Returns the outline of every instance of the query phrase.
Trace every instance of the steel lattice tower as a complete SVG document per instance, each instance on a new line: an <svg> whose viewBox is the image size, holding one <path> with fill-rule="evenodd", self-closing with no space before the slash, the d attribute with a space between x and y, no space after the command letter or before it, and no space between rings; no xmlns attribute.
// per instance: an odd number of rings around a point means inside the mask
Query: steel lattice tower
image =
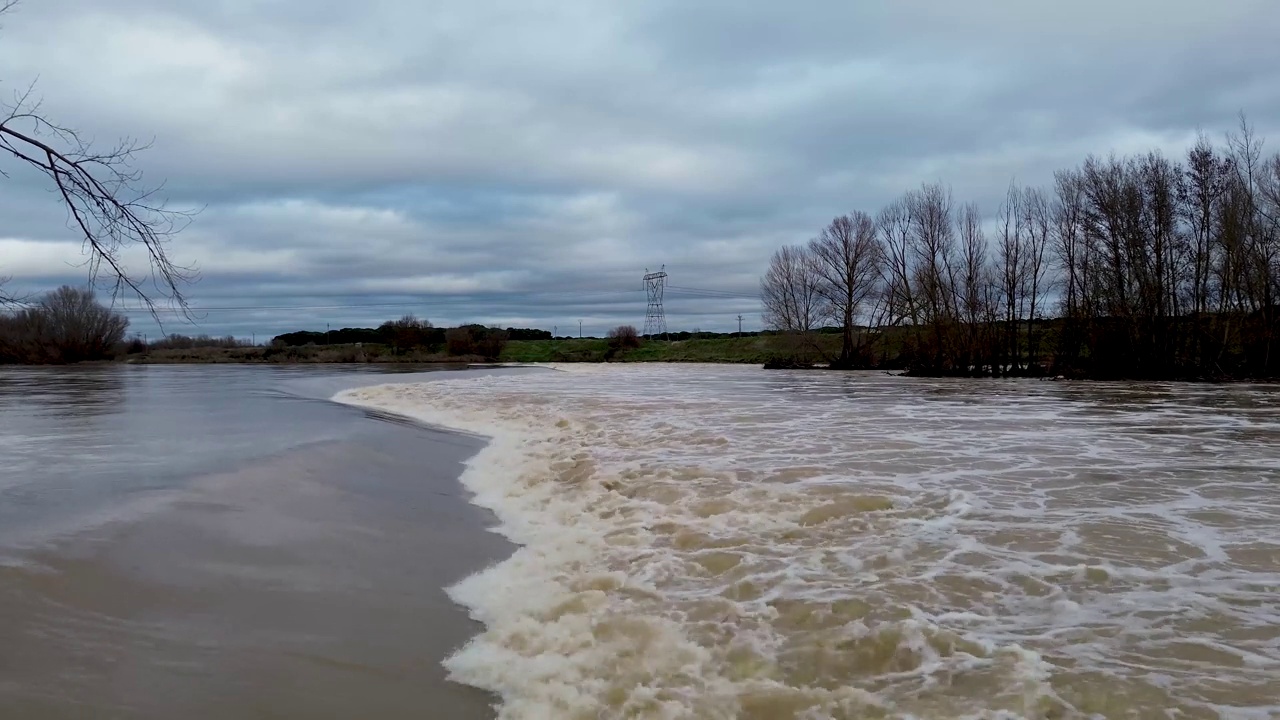
<svg viewBox="0 0 1280 720"><path fill-rule="evenodd" d="M664 266L659 272L650 273L646 267L646 274L643 279L648 301L643 336L652 337L667 332L665 313L663 306L663 295L666 281L668 276Z"/></svg>

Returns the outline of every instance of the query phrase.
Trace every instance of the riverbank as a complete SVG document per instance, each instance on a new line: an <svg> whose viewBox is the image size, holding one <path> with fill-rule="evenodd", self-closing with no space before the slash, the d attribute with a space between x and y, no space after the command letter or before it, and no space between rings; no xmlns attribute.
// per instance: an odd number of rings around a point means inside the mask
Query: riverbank
<svg viewBox="0 0 1280 720"><path fill-rule="evenodd" d="M311 363L379 363L453 365L463 366L495 361L507 363L642 362L672 362L764 364L777 354L768 336L693 338L673 341L653 340L645 342L636 348L614 348L607 339L597 338L509 341L497 359L473 355L457 356L422 349L394 352L387 346L367 344L313 345L282 347L259 346L224 348L216 347L154 350L125 356L121 361L134 364ZM839 336L825 335L816 339L826 349L838 354Z"/></svg>
<svg viewBox="0 0 1280 720"><path fill-rule="evenodd" d="M921 337L909 328L898 327L859 332L851 364L840 365L842 334L829 328L801 336L749 333L741 336L711 333L675 333L671 339L643 339L634 348L607 338L518 339L505 342L495 357L475 354L449 354L443 345L402 349L379 343L320 344L198 347L188 348L155 347L127 352L104 362L138 365L197 365L244 364L283 365L334 364L377 366L399 365L435 369L467 368L489 364L610 363L688 363L761 365L768 369L802 369L877 370L919 377L1023 377L1113 381L1270 382L1277 378L1251 372L1201 371L1181 366L1140 373L1108 363L1061 363L1056 355L1059 328L1055 320L1038 324L1034 344L1026 331L1021 335L1019 361L973 355L964 365L950 366L920 352ZM1028 357L1027 349L1034 345L1036 351Z"/></svg>
<svg viewBox="0 0 1280 720"><path fill-rule="evenodd" d="M485 362L487 358L477 355L453 356L420 348L394 353L389 347L354 344L340 345L313 345L278 347L272 346L206 347L182 349L153 349L121 357L118 361L133 364L289 364L293 363L326 364L421 364L464 367Z"/></svg>

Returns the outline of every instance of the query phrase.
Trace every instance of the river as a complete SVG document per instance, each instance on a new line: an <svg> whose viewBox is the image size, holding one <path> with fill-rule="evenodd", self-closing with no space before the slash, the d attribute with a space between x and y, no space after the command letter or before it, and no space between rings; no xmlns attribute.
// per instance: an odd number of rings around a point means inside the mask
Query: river
<svg viewBox="0 0 1280 720"><path fill-rule="evenodd" d="M753 367L640 365L421 374L412 368L191 366L0 369L0 718L441 718L848 719L1280 718L1280 386L912 379L876 373L768 372Z"/></svg>

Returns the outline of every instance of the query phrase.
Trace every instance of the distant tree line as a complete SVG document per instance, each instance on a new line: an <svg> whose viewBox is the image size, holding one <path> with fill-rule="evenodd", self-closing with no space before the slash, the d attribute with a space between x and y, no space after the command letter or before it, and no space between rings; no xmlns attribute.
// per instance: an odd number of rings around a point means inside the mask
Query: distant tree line
<svg viewBox="0 0 1280 720"><path fill-rule="evenodd" d="M170 334L146 344L141 338L134 338L127 344L127 352L132 353L140 352L148 349L157 350L186 350L202 348L222 348L227 349L245 347L250 347L252 343L230 335L219 337L215 337L205 334L191 336L180 334Z"/></svg>
<svg viewBox="0 0 1280 720"><path fill-rule="evenodd" d="M452 328L436 328L431 322L407 314L399 319L388 321L376 328L345 328L326 332L302 331L283 334L273 338L272 345L290 347L309 345L368 344L388 345L398 354L420 349L456 356L477 356L487 358L497 358L509 340L548 340L552 338L550 331L520 328L503 329L476 324L470 324Z"/></svg>
<svg viewBox="0 0 1280 720"><path fill-rule="evenodd" d="M115 355L125 336L129 321L122 315L102 305L91 289L63 286L41 297L32 304L0 316L0 363L56 364L109 359Z"/></svg>
<svg viewBox="0 0 1280 720"><path fill-rule="evenodd" d="M760 284L765 325L789 340L789 351L803 362L824 359L837 367L899 366L920 374L1001 376L1044 373L1097 378L1273 378L1280 372L1280 153L1263 156L1262 143L1242 117L1239 129L1217 146L1202 135L1180 161L1155 152L1132 156L1087 157L1080 166L1056 172L1052 188L1011 186L991 224L974 204L956 204L949 188L933 183L908 192L873 215L861 211L835 218L808 244L784 247L775 253ZM837 326L843 337L839 355L816 359L818 344L809 341L815 329Z"/></svg>
<svg viewBox="0 0 1280 720"><path fill-rule="evenodd" d="M67 286L49 293L32 302L0 314L0 363L55 364L111 359L155 351L184 351L206 349L232 349L252 347L252 343L232 336L168 334L149 342L138 336L126 338L128 319L98 302L92 290ZM551 340L553 334L545 330L522 328L499 328L473 324L450 328L437 328L428 321L407 315L374 328L346 328L325 332L305 331L282 334L272 339L270 345L276 348L366 344L388 346L395 355L446 354L452 356L497 359L509 340Z"/></svg>

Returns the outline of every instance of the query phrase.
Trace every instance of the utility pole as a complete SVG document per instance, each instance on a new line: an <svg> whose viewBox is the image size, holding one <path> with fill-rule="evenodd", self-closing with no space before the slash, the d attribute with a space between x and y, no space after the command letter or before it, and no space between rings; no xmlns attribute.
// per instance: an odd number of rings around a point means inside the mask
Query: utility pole
<svg viewBox="0 0 1280 720"><path fill-rule="evenodd" d="M330 325L327 321L326 326L326 346L330 344Z"/></svg>
<svg viewBox="0 0 1280 720"><path fill-rule="evenodd" d="M668 276L663 265L658 272L650 273L647 268L643 281L647 296L647 306L645 324L642 336L655 337L660 333L665 334L667 330L665 314L663 306L663 293Z"/></svg>
<svg viewBox="0 0 1280 720"><path fill-rule="evenodd" d="M743 317L740 313L737 317L738 325L738 337L740 338L742 335L742 327Z"/></svg>
<svg viewBox="0 0 1280 720"><path fill-rule="evenodd" d="M583 321L579 320L580 339L584 338L583 337L583 331L582 327L583 325Z"/></svg>

